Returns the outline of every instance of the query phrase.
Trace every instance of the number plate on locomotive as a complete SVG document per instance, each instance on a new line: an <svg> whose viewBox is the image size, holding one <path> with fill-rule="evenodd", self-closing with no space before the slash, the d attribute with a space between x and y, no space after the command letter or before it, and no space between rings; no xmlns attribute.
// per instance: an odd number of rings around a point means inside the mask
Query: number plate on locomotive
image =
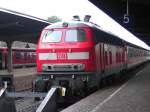
<svg viewBox="0 0 150 112"><path fill-rule="evenodd" d="M57 53L57 59L60 60L66 60L67 58L67 53Z"/></svg>

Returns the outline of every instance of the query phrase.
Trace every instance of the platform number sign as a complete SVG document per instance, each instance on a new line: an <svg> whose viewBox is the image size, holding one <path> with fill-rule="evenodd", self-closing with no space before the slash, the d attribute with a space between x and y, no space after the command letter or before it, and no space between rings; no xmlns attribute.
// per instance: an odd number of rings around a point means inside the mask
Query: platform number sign
<svg viewBox="0 0 150 112"><path fill-rule="evenodd" d="M130 22L130 19L128 14L124 14L124 21L122 21L126 24Z"/></svg>

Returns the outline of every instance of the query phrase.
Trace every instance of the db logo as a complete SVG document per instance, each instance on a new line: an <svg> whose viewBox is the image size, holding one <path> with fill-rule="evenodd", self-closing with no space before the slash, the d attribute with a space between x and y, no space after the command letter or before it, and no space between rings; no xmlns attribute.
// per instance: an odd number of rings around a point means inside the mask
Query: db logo
<svg viewBox="0 0 150 112"><path fill-rule="evenodd" d="M67 58L67 54L65 53L57 53L57 59L62 60L68 59Z"/></svg>

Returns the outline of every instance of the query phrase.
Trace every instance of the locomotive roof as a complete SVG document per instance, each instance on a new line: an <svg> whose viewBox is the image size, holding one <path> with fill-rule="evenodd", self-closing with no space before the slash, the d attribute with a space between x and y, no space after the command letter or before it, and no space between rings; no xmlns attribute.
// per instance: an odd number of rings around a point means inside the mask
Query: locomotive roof
<svg viewBox="0 0 150 112"><path fill-rule="evenodd" d="M90 27L90 25L87 25L89 24L81 21L70 21L68 22L59 22L48 26L44 29L60 28L64 28L63 23L67 23L68 25L68 27Z"/></svg>
<svg viewBox="0 0 150 112"><path fill-rule="evenodd" d="M78 21L70 21L68 22L58 22L51 25L49 25L46 27L44 28L47 29L60 28L64 28L63 23L67 23L69 25L66 27L89 27L96 28L106 33L113 35L117 37L117 36L109 31L108 31L105 29L104 29L98 25L94 23L90 22Z"/></svg>

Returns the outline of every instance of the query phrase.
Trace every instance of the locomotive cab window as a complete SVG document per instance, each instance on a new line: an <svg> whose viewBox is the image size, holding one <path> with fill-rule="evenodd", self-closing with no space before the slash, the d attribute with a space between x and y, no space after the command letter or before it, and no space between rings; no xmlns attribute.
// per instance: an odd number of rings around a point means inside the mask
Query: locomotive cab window
<svg viewBox="0 0 150 112"><path fill-rule="evenodd" d="M82 29L75 29L71 30L67 30L66 33L65 41L68 42L83 42L87 40L86 36L86 32Z"/></svg>
<svg viewBox="0 0 150 112"><path fill-rule="evenodd" d="M42 42L60 42L61 40L62 32L60 31L50 30L46 32L45 33L42 39Z"/></svg>

